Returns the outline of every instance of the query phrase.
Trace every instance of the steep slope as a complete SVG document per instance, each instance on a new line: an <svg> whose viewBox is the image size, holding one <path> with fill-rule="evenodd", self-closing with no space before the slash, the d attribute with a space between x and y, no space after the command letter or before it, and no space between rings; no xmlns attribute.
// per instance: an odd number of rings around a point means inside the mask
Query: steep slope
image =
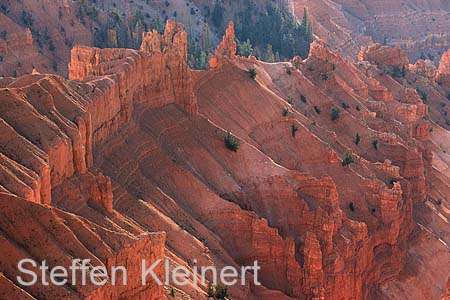
<svg viewBox="0 0 450 300"><path fill-rule="evenodd" d="M437 124L439 101L450 88L445 81L448 71L443 60L437 79L424 76L419 65L411 66L400 49L379 46L363 49L358 65L330 52L322 42L313 43L308 59L294 58L291 62L270 64L236 55L232 22L211 61L210 71L191 71L187 65L187 36L181 25L168 21L163 36L154 31L143 34L140 51L124 49L102 49L79 46L72 50L68 81L53 75L34 75L0 79L0 156L1 226L3 240L12 256L0 257L0 283L7 298L17 295L34 298L129 299L173 299L206 299L207 285L169 286L138 286L139 271L133 267L140 256L150 255L149 260L168 257L172 269L178 266L241 266L260 262L262 287L252 284L252 274L248 272L243 286L230 287L231 299L411 299L436 298L446 293L449 268L435 269L449 263L447 212L446 206L448 162L445 140L448 131ZM130 274L134 284L114 289L67 287L58 289L18 287L13 267L22 254L56 263L68 261L69 257L92 257L99 265L131 260ZM241 142L237 152L230 151L223 143L228 131ZM395 78L391 75L404 68L405 77ZM252 68L257 72L254 80L247 71ZM78 251L64 249L66 242ZM31 230L23 223L32 219ZM21 230L15 235L13 223Z"/></svg>
<svg viewBox="0 0 450 300"><path fill-rule="evenodd" d="M441 54L450 47L450 37L448 33L448 21L450 17L450 7L447 1L436 0L430 1L392 1L378 0L374 1L356 0L327 0L323 1L305 0L291 0L289 2L292 10L297 17L302 18L304 8L307 8L313 22L314 31L320 38L328 43L333 50L338 51L350 59L354 59L361 46L366 46L374 42L401 46L410 58L415 61L422 55L434 57L437 63Z"/></svg>

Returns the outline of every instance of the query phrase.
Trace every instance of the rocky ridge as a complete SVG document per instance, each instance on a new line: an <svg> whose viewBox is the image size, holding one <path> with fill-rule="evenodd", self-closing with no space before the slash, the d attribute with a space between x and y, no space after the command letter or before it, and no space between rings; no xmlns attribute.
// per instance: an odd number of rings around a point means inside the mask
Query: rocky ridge
<svg viewBox="0 0 450 300"><path fill-rule="evenodd" d="M407 299L423 299L423 295L437 296L444 295L448 274L432 274L428 268L412 268L419 260L417 254L432 267L433 262L425 240L432 241L440 264L449 263L447 237L440 222L448 204L440 195L447 195L445 146L437 140L447 131L437 123L439 102L448 87L444 81L441 86L417 68L406 71L405 78L417 78L414 86L405 86L382 66L404 66L409 69L408 60L392 61L390 53L405 57L399 48L380 47L363 50L360 63L354 64L329 51L323 42L314 42L307 60L296 58L287 63L267 64L254 59L235 56L233 24L229 25L224 38L211 62L211 71L191 71L186 64L186 34L178 24L169 21L163 35L153 32L143 34L141 50L76 47L72 50L69 81L53 75L33 75L0 79L1 155L0 186L3 203L1 230L5 244L23 244L27 255L38 258L47 256L42 247L60 248L66 241L48 241L48 233L63 231L62 236L77 236L72 246L90 249L98 264L109 264L112 257L137 259L151 248L152 258L169 257L172 265L191 265L195 258L199 265L245 265L257 260L261 262L263 287L247 285L230 289L232 299L375 299L400 296L408 287L416 286ZM134 284L127 290L89 288L80 295L82 299L159 299L170 298L160 286L139 287ZM31 298L70 297L48 289L24 289L15 283L14 264L22 252L12 251L16 257L1 258L0 263L5 296L28 293ZM35 236L42 242L37 245L28 238L25 222L33 211L41 212L33 220L57 224ZM206 288L192 285L176 288L176 297L204 298ZM242 142L236 154L225 148L223 140L226 131L231 131ZM417 91L425 82L429 96L427 105ZM21 234L13 234L10 223L17 223ZM257 73L255 81L246 72L253 67ZM417 285L417 278L429 280L427 285ZM347 155L352 157L353 162L344 167ZM329 117L338 107L340 111L335 119ZM18 220L14 212L21 210L24 216ZM93 246L102 241L107 250ZM58 259L68 260L61 249ZM446 72L444 66L439 72L441 78ZM81 250L73 255L86 256Z"/></svg>

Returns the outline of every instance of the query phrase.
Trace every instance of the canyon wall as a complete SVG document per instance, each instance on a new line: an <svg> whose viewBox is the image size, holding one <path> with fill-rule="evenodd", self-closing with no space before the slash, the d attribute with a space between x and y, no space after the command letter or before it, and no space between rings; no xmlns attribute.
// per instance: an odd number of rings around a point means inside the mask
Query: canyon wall
<svg viewBox="0 0 450 300"><path fill-rule="evenodd" d="M448 264L447 232L437 211L447 218L447 202L438 198L448 194L446 144L442 137L449 133L443 120L447 70L445 57L434 78L421 64L410 66L406 55L397 47L374 46L362 49L357 65L331 52L323 41L313 42L308 59L295 58L290 62L270 64L236 55L234 25L230 23L207 71L191 71L186 62L187 35L179 24L169 21L162 36L155 31L144 33L140 50L73 47L69 69L70 81L54 75L29 75L16 78L0 78L0 158L1 238L8 255L0 259L0 296L57 299L206 299L207 285L139 286L137 263L142 257L150 259L168 258L172 269L178 266L241 266L260 261L262 286L252 285L250 272L242 286L229 287L231 299L315 299L373 299L403 297L411 299L435 298L445 294L449 276L447 268L434 273L435 264ZM17 284L15 265L21 256L51 260L52 265L67 264L70 257L89 257L98 265L127 264L131 283L126 287L23 288ZM237 151L230 151L223 142L228 131L240 142ZM436 246L437 263L427 251L427 240ZM414 293L405 297L403 290L415 286ZM256 69L256 78L249 77L248 69ZM421 258L426 268L415 268ZM397 68L405 74L393 74ZM419 284L421 277L428 284Z"/></svg>
<svg viewBox="0 0 450 300"><path fill-rule="evenodd" d="M349 59L354 60L361 46L368 46L374 42L381 43L391 46L400 46L413 62L423 56L431 58L437 63L442 53L450 47L450 37L448 33L448 23L450 8L447 3L438 0L421 2L414 1L394 2L386 0L365 1L357 0L328 0L324 1L304 0L289 0L288 4L295 15L300 19L303 15L303 9L307 9L313 23L314 33L321 39L327 42L331 49L340 52Z"/></svg>

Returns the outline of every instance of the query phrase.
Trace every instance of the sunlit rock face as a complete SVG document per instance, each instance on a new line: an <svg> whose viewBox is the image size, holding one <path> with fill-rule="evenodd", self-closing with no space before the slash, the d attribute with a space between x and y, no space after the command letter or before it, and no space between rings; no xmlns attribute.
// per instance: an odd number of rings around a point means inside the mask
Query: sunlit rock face
<svg viewBox="0 0 450 300"><path fill-rule="evenodd" d="M236 55L234 24L230 24L210 63L211 71L192 71L187 64L187 35L180 24L168 20L164 33L143 32L140 50L110 49L76 46L71 52L68 80L55 75L38 74L0 79L0 217L1 241L8 254L0 258L0 295L10 299L172 299L206 299L207 285L165 286L139 284L138 260L168 258L172 269L177 266L212 265L217 267L250 265L256 260L261 264L261 286L253 285L249 273L244 285L230 287L231 299L436 299L446 294L450 268L448 222L449 168L450 134L444 122L448 67L445 54L434 78L432 69L426 62L409 65L408 56L398 47L374 45L359 50L358 64L351 62L319 40L313 42L308 59L294 58L289 62L271 64ZM15 265L22 256L51 261L55 265L68 263L72 257L91 258L95 265L127 265L130 284L120 287L77 286L73 288L18 287ZM232 152L224 142L228 131L239 141L239 147ZM249 69L254 69L257 76L250 77Z"/></svg>

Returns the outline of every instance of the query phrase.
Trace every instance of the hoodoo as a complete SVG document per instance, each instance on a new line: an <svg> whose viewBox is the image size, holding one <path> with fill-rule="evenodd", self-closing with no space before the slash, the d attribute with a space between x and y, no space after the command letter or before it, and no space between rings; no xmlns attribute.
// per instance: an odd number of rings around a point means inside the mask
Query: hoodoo
<svg viewBox="0 0 450 300"><path fill-rule="evenodd" d="M446 33L440 33L447 5L409 1L401 7L395 3L350 1L293 1L289 7L273 2L231 5L225 1L155 1L151 2L61 1L38 3L26 0L0 4L0 49L0 259L0 300L20 299L33 300L189 300L303 300L448 299L450 271L450 110L450 50L443 51L438 66L436 57ZM405 41L402 25L425 18L421 6L434 21L429 27L436 39L422 41L422 27L410 30L413 41ZM398 15L398 29L387 18ZM431 50L418 60L417 51Z"/></svg>

